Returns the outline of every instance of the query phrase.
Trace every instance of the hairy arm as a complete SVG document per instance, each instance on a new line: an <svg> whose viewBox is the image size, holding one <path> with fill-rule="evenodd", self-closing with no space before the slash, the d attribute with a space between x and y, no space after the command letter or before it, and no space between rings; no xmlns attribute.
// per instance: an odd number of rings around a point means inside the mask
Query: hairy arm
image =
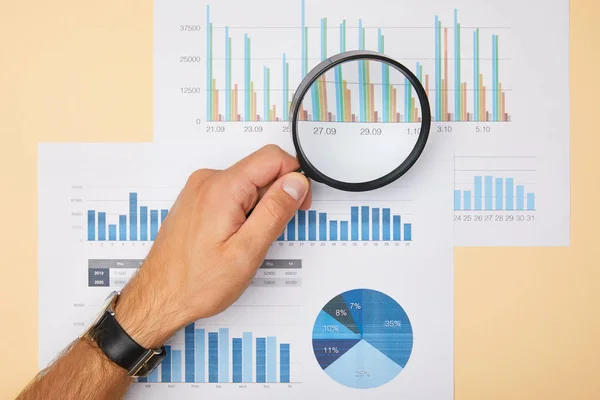
<svg viewBox="0 0 600 400"><path fill-rule="evenodd" d="M295 172L299 166L296 159L275 146L267 146L223 171L199 170L192 174L166 218L142 267L126 286L115 306L115 317L124 330L140 345L147 348L158 348L177 331L191 322L218 314L238 299L256 273L273 241L278 237L299 208L309 209L311 200L310 184L303 175ZM123 397L132 381L126 370L110 361L94 343L86 338L74 342L53 364L39 374L19 396L18 400L47 399L118 399Z"/></svg>
<svg viewBox="0 0 600 400"><path fill-rule="evenodd" d="M79 339L72 343L52 365L39 373L36 377L23 391L16 400L67 399L79 399L83 400L96 399L117 399L123 397L132 380L124 369L111 362L93 342L85 339Z"/></svg>

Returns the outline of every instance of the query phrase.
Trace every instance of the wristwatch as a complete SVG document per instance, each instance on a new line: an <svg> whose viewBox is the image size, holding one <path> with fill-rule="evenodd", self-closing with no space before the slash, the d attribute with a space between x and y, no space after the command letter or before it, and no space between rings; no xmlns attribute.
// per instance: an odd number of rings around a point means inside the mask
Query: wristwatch
<svg viewBox="0 0 600 400"><path fill-rule="evenodd" d="M160 363L167 353L164 347L157 349L147 349L140 345L128 335L115 318L115 306L121 292L115 291L108 296L102 309L89 327L80 337L94 341L110 360L128 371L128 375L134 377L144 377L149 375Z"/></svg>

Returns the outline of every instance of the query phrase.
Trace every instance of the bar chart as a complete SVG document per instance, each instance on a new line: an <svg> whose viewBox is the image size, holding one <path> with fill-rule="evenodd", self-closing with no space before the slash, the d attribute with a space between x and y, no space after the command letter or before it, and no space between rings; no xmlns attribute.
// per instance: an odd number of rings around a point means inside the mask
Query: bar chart
<svg viewBox="0 0 600 400"><path fill-rule="evenodd" d="M87 241L154 241L159 229L168 213L168 209L151 209L147 206L138 204L138 192L131 192L129 195L129 208L128 213L113 215L105 211L100 211L92 209L87 210ZM111 223L106 218L113 218L115 223Z"/></svg>
<svg viewBox="0 0 600 400"><path fill-rule="evenodd" d="M214 4L207 4L205 10L206 121L221 122L287 121L289 117L288 111L295 87L315 64L336 53L360 49L372 50L392 55L403 62L403 50L395 47L394 42L385 40L402 29L403 34L427 37L429 51L423 53L420 61L411 56L409 66L425 87L430 100L434 121L510 122L511 118L507 104L510 88L501 78L508 58L501 55L501 35L484 26L478 27L471 23L464 25L459 18L459 11L450 9L446 16L432 15L426 25L429 32L423 34L421 26L412 33L410 26L394 26L378 27L368 24L368 18L335 20L325 15L319 17L308 12L318 5L306 0L297 0L297 28L237 26L221 19L228 14ZM312 93L312 110L302 110L301 118L306 120L327 121L394 122L417 122L419 113L411 86L403 82L389 82L389 68L359 61L359 82L344 81L341 68L334 69L336 85L331 90L327 90L324 79ZM278 49L258 33L257 29L271 29L271 36L288 35L284 32L294 28L296 46ZM376 89L381 89L377 95L385 106L376 112L372 107ZM376 71L384 76L383 86L373 84L372 74Z"/></svg>
<svg viewBox="0 0 600 400"><path fill-rule="evenodd" d="M195 322L183 328L183 343L179 344L170 343L165 346L166 355L162 362L148 377L138 379L139 383L162 383L292 383L292 347L289 343L280 341L277 336L259 336L247 331L237 337L232 335L229 328L207 329L200 326Z"/></svg>
<svg viewBox="0 0 600 400"><path fill-rule="evenodd" d="M536 157L524 155L522 156L455 156L455 176L454 211L536 211Z"/></svg>
<svg viewBox="0 0 600 400"><path fill-rule="evenodd" d="M535 211L535 193L527 191L525 185L515 184L515 180L511 177L475 176L473 182L473 190L454 190L454 207L455 211L479 211L483 210L488 211Z"/></svg>
<svg viewBox="0 0 600 400"><path fill-rule="evenodd" d="M326 212L321 212L316 210L300 211L291 219L282 235L278 239L278 241L408 241L413 241L412 223L406 221L403 215L392 213L392 208L363 206L352 206L344 213L336 213L334 219Z"/></svg>

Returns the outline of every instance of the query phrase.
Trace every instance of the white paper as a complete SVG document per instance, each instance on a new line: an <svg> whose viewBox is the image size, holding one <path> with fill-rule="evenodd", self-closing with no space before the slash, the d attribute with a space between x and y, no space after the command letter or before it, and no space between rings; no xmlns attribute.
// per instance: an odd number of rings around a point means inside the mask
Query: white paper
<svg viewBox="0 0 600 400"><path fill-rule="evenodd" d="M342 221L350 219L348 207L368 205L371 217L374 208L379 208L379 240L373 240L372 221L368 240L331 241L328 224L326 240L274 242L266 259L291 263L302 268L259 269L255 282L234 306L213 318L196 322L195 329L204 329L204 360L194 364L194 381L209 380L209 332L227 334L226 358L219 358L219 383L181 382L161 383L164 365L157 368L158 383L134 383L127 397L150 399L175 398L278 398L316 398L333 395L356 399L394 395L404 398L453 399L453 226L451 216L452 151L441 142L426 150L422 160L396 185L368 194L348 194L315 185L313 210L328 213L328 222L337 219L339 236ZM141 206L148 206L147 234L151 236L153 209L160 219L162 209L168 209L190 173L199 167L224 168L246 155L256 142L248 138L229 143L226 154L219 151L215 141L205 140L192 143L132 144L40 144L39 152L39 367L44 368L62 349L85 329L110 291L120 287L135 273L135 262L144 258L152 242L139 240L141 233ZM402 370L387 383L366 391L338 383L318 362L312 345L313 331L318 313L335 296L353 289L369 289L385 293L400 305L410 320L413 342L409 359ZM395 362L379 353L357 348L356 355L337 362L337 374L347 381L364 384L396 374L380 367ZM233 338L242 338L244 332L252 332L251 382L230 383L234 378ZM267 374L273 373L274 382L257 383L256 337L276 337L276 364L274 368L267 353ZM182 330L167 343L171 348L171 380L187 380L192 368L186 368L185 334ZM401 215L401 224L411 224L411 240L407 242L403 227L400 241L394 240L394 227L390 227L390 240L385 240L383 208L390 208L391 225L396 214ZM281 349L281 343L290 345L289 382L282 382ZM137 193L136 240L131 240L130 193ZM394 329L407 324L383 315L380 322ZM94 210L93 241L89 236L88 210ZM121 240L119 214L126 219L125 240ZM361 367L362 363L377 360L379 366ZM105 223L100 229L100 212L106 212ZM341 346L331 344L328 350L341 352ZM378 354L361 361L359 356L365 354ZM331 326L342 331L344 326L335 323ZM105 240L99 240L100 231L105 233ZM363 348L371 344L364 339Z"/></svg>
<svg viewBox="0 0 600 400"><path fill-rule="evenodd" d="M267 109L275 105L276 118L285 121L284 88L292 93L303 76L303 57L309 70L325 57L341 52L341 24L346 23L345 51L359 48L359 25L365 29L365 49L378 51L378 28L384 37L384 52L416 72L417 61L428 77L429 99L435 116L438 111L436 85L440 87L439 93L448 92L446 111L455 116L475 112L475 86L480 82L475 70L475 36L479 37L479 71L485 92L485 110L491 114L490 119L503 119L501 94L494 105L493 93L505 92L504 110L511 122L446 122L438 116L432 124L432 136L449 136L457 155L456 186L460 199L456 205L456 245L499 246L568 245L570 213L569 150L569 1L491 1L457 0L451 3L442 0L406 1L306 1L298 0L286 1L260 0L249 2L229 0L214 1L184 0L176 2L157 0L155 4L155 139L159 142L214 137L226 144L243 136L252 136L257 143L267 143L273 133L288 134L285 122L210 122L208 96L213 80L218 93L218 114L228 118L226 89L238 85L237 112L243 121L247 116L244 87L252 87L256 95L256 112L265 120L265 68L269 68L270 100ZM458 81L465 84L466 110L456 109L455 94L463 90ZM481 209L476 211L475 178L482 177ZM498 75L493 67L493 35L498 37ZM438 66L436 73L436 15L440 24ZM289 66L288 83L284 83L284 53ZM303 26L307 33L307 57L303 56ZM465 210L465 191L470 191L470 210ZM486 193L485 176L492 178L490 188ZM231 71L231 87L226 84L228 67ZM460 50L455 44L458 29L460 33ZM212 34L212 48L208 47L208 32ZM231 62L227 61L226 49L231 51ZM231 48L226 43L226 34L231 39ZM502 180L498 189L496 179Z"/></svg>

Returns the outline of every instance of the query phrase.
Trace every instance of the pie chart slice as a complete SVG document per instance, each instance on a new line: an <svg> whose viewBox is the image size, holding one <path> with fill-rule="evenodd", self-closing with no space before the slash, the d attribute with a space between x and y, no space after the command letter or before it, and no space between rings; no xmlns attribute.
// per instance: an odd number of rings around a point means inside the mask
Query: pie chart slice
<svg viewBox="0 0 600 400"><path fill-rule="evenodd" d="M320 366L332 379L345 386L360 389L374 388L385 384L392 380L406 367L412 351L413 335L411 323L405 311L394 299L383 293L369 289L355 289L336 296L321 310L316 319L313 331L313 351Z"/></svg>

